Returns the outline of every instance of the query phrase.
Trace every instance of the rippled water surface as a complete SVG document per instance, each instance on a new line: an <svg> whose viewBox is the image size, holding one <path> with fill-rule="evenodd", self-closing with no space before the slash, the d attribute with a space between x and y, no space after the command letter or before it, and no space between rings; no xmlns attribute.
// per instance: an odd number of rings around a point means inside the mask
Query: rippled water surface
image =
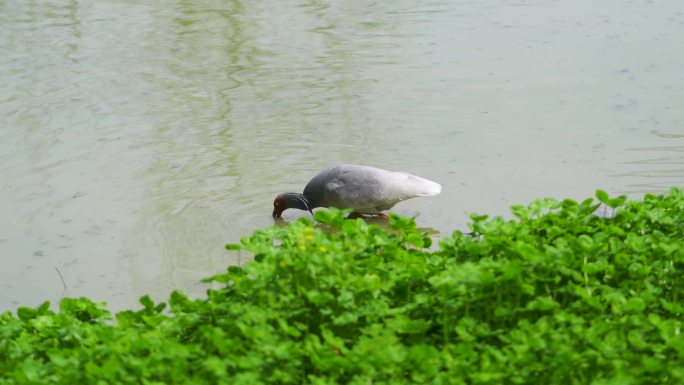
<svg viewBox="0 0 684 385"><path fill-rule="evenodd" d="M445 235L466 225L468 212L504 215L510 205L545 196L580 199L591 196L596 188L635 197L684 184L684 16L679 0L647 1L604 0L368 1L247 2L231 1L44 1L12 0L0 2L0 230L0 311L61 298L64 276L67 296L88 296L116 310L132 306L143 293L163 300L173 288L201 296L205 288L198 281L248 257L226 252L222 246L271 223L272 198L281 191L300 191L315 171L335 162L363 163L417 174L444 184L440 197L410 200L395 208ZM284 218L291 220L305 214L288 210Z"/></svg>

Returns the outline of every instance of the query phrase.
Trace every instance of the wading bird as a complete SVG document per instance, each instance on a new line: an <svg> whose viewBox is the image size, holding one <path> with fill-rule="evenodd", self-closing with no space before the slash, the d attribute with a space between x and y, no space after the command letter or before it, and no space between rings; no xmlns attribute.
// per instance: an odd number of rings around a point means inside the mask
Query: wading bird
<svg viewBox="0 0 684 385"><path fill-rule="evenodd" d="M397 203L414 197L437 195L441 193L441 185L432 181L404 172L394 172L368 166L340 164L322 170L311 179L305 187L303 193L288 192L277 195L273 204L274 208L272 214L273 218L280 218L285 209L294 208L310 211L313 215L313 209L319 207L333 207L341 209L352 208L355 216L366 214L385 217L382 211L390 209Z"/></svg>

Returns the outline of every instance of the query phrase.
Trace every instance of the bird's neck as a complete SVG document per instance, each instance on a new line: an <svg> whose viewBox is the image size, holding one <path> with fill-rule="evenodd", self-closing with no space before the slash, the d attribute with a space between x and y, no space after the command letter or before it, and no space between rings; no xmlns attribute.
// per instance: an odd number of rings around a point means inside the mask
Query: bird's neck
<svg viewBox="0 0 684 385"><path fill-rule="evenodd" d="M292 193L286 193L281 196L286 200L287 207L291 208L295 208L303 210L309 210L313 209L313 205L311 203L304 194L291 192Z"/></svg>

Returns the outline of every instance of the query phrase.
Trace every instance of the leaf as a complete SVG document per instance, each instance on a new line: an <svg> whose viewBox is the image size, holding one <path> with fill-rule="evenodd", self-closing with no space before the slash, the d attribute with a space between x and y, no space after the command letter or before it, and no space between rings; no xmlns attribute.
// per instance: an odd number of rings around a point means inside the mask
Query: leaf
<svg viewBox="0 0 684 385"><path fill-rule="evenodd" d="M49 309L50 303L46 301L34 309L26 307L21 307L17 309L17 314L19 318L23 321L28 321L39 316L51 314L53 313Z"/></svg>
<svg viewBox="0 0 684 385"><path fill-rule="evenodd" d="M616 208L622 206L625 202L627 198L627 197L623 195L616 198L612 199L611 199L606 202L608 206L612 208Z"/></svg>
<svg viewBox="0 0 684 385"><path fill-rule="evenodd" d="M599 189L600 190L596 190L596 196L599 201L605 204L608 204L609 198L608 194L604 191Z"/></svg>

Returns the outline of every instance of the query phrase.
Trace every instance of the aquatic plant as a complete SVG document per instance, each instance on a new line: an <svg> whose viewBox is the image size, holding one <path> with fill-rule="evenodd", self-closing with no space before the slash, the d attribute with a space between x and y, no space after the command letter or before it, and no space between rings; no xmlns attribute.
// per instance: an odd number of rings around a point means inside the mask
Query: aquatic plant
<svg viewBox="0 0 684 385"><path fill-rule="evenodd" d="M62 300L56 313L47 304L0 315L0 384L72 383L213 384L397 384L408 383L459 384L672 384L684 382L684 337L682 333L684 286L684 199L681 190L673 189L666 196L646 195L642 201L628 201L597 192L598 201L540 199L527 206L513 206L514 220L473 215L469 233L458 231L440 241L439 249L430 249L432 241L411 219L390 215L390 231L360 220L344 220L342 211L317 211L315 224L303 218L285 227L263 229L226 248L254 254L254 261L206 279L214 286L203 299L191 299L180 292L171 293L168 305L141 298L142 310L119 312L114 318L102 306L86 298ZM600 203L615 208L612 217L601 217L594 214Z"/></svg>

